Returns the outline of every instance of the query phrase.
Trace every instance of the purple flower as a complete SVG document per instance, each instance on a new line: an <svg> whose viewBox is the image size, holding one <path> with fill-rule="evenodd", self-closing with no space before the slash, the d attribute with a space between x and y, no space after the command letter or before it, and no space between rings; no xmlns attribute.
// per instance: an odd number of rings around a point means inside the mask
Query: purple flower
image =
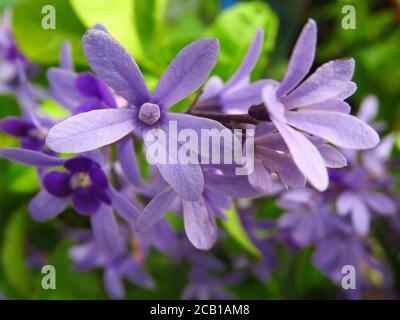
<svg viewBox="0 0 400 320"><path fill-rule="evenodd" d="M210 250L217 240L217 232L216 217L225 218L222 209L229 209L232 204L231 198L249 198L258 196L260 194L252 188L248 181L246 176L226 176L208 172L204 172L205 180L205 186L202 195L196 200L192 201L186 200L178 195L173 189L168 188L155 196L152 199L143 210L135 225L136 230L141 231L147 230L155 224L171 207L178 197L181 204L183 214L184 226L186 234L189 240L197 249L204 250Z"/></svg>
<svg viewBox="0 0 400 320"><path fill-rule="evenodd" d="M162 77L153 94L149 92L142 74L137 65L124 48L105 32L97 29L90 29L83 38L83 49L89 64L99 78L109 85L117 94L129 101L129 107L116 109L98 110L80 114L66 120L51 129L47 138L47 142L50 148L59 152L83 152L96 149L115 142L133 132L139 136L143 136L151 129L158 129L168 133L168 122L177 121L178 130L189 128L197 130L209 128L224 129L222 125L215 121L183 114L168 113L167 109L199 88L206 79L217 60L219 49L217 39L201 39L192 43L186 47L178 54ZM199 165L159 164L158 167L163 177L180 196L187 200L197 200L203 191L204 179Z"/></svg>
<svg viewBox="0 0 400 320"><path fill-rule="evenodd" d="M317 28L314 21L310 20L304 28L294 48L287 71L281 83L277 85L269 84L262 89L262 97L270 118L285 142L296 165L313 186L320 190L325 190L328 185L328 176L324 160L316 146L310 140L310 135L323 139L339 147L349 149L365 149L374 147L380 141L377 133L370 127L363 122L348 114L350 109L348 105L343 100L352 94L356 89L356 85L350 81L354 70L354 61L351 59L333 60L318 68L315 72L302 82L304 78L310 70L314 59L317 34Z"/></svg>
<svg viewBox="0 0 400 320"><path fill-rule="evenodd" d="M109 184L104 168L105 164L102 155L98 152L92 152L69 159L62 159L35 151L13 148L1 148L0 156L12 161L44 169L63 166L66 171L51 171L44 175L42 182L43 188L32 200L29 205L29 211L33 219L40 221L46 221L54 218L64 211L70 202L78 213L90 216L93 231L98 240L108 252L117 252L121 246L119 236L118 226L113 213L113 207L120 217L132 225L139 215L140 210Z"/></svg>
<svg viewBox="0 0 400 320"><path fill-rule="evenodd" d="M263 40L263 30L259 28L240 66L231 78L224 84L221 78L214 76L207 82L202 93L195 106L197 109L214 111L218 111L224 113L246 113L250 106L260 104L262 100L260 93L263 87L268 83L274 83L270 80L260 80L254 83L250 84L250 75L256 65L262 50Z"/></svg>
<svg viewBox="0 0 400 320"><path fill-rule="evenodd" d="M52 98L57 102L69 110L74 114L76 114L93 110L117 107L116 101L113 94L104 82L91 73L87 72L78 74L73 70L73 66L70 43L65 43L61 49L60 60L61 68L50 68L47 72L47 76L49 80L51 89L50 90Z"/></svg>

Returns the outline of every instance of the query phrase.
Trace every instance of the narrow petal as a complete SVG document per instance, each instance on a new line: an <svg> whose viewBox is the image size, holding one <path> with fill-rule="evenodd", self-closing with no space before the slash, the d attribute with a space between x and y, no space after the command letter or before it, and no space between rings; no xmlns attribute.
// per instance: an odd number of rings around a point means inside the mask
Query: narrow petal
<svg viewBox="0 0 400 320"><path fill-rule="evenodd" d="M249 175L249 182L254 188L255 189L262 193L267 193L271 191L272 187L272 182L270 174L261 164L257 164L257 162L256 161L253 172Z"/></svg>
<svg viewBox="0 0 400 320"><path fill-rule="evenodd" d="M368 192L365 196L364 198L368 205L375 211L383 215L387 215L390 216L395 214L396 210L396 204L391 198L384 194L375 192Z"/></svg>
<svg viewBox="0 0 400 320"><path fill-rule="evenodd" d="M322 102L329 99L335 98L344 99L353 94L356 89L356 85L350 81L354 71L354 59L344 59L342 60L334 60L324 64L320 67L299 86L287 96L283 97L282 100L287 108L293 108L316 103Z"/></svg>
<svg viewBox="0 0 400 320"><path fill-rule="evenodd" d="M166 163L160 163L156 158L150 161L157 166L163 178L178 195L184 199L189 200L196 200L200 197L204 187L204 180L202 171L200 166L198 163L192 164L179 164L178 154L173 154L172 148L167 148L159 143L159 151L166 155ZM151 133L150 131L144 140L147 149L153 143L149 137ZM152 156L151 152L146 151L146 156L151 158ZM167 132L165 136L169 136Z"/></svg>
<svg viewBox="0 0 400 320"><path fill-rule="evenodd" d="M259 27L246 54L241 64L232 77L229 79L224 87L224 91L229 89L233 87L239 83L242 79L250 75L256 65L262 50L264 37L263 29Z"/></svg>
<svg viewBox="0 0 400 320"><path fill-rule="evenodd" d="M46 142L52 150L62 153L77 153L90 151L115 142L130 133L135 127L135 123L134 118L135 114L135 110L129 109L106 109L102 110L96 110L76 115L56 125L50 129Z"/></svg>
<svg viewBox="0 0 400 320"><path fill-rule="evenodd" d="M289 62L288 69L277 92L278 97L282 97L297 86L309 72L313 63L315 56L317 37L317 27L314 20L310 19L303 29L296 43Z"/></svg>
<svg viewBox="0 0 400 320"><path fill-rule="evenodd" d="M139 217L141 213L140 212L136 206L135 206L119 192L117 191L113 188L111 188L111 193L112 205L118 215L122 218L127 222L133 226L136 221Z"/></svg>
<svg viewBox="0 0 400 320"><path fill-rule="evenodd" d="M340 147L348 149L368 149L376 146L379 142L379 136L372 128L360 120L350 115L342 113L326 111L305 111L303 112L287 112L286 116L288 123L292 126L326 140Z"/></svg>
<svg viewBox="0 0 400 320"><path fill-rule="evenodd" d="M220 93L224 86L223 80L220 77L216 76L212 76L206 83L203 88L203 91L199 98L198 102L205 101L215 99Z"/></svg>
<svg viewBox="0 0 400 320"><path fill-rule="evenodd" d="M63 165L66 159L63 159L47 155L43 153L36 151L24 149L14 148L0 148L0 157L19 163L31 166L44 167L50 167Z"/></svg>
<svg viewBox="0 0 400 320"><path fill-rule="evenodd" d="M147 87L142 74L136 63L125 49L115 40L109 35L103 31L96 29L92 29L87 31L82 40L84 53L89 64L93 71L117 93L129 101L136 106L141 106L144 102L149 101L150 94Z"/></svg>
<svg viewBox="0 0 400 320"><path fill-rule="evenodd" d="M121 167L126 177L134 186L139 187L142 185L142 179L140 173L139 167L132 139L129 137L126 138L117 143L117 147L118 159L121 165Z"/></svg>
<svg viewBox="0 0 400 320"><path fill-rule="evenodd" d="M213 174L205 174L205 180L207 188L218 194L229 196L235 198L255 198L260 196L261 194L259 191L255 190L249 182L247 176L228 176Z"/></svg>
<svg viewBox="0 0 400 320"><path fill-rule="evenodd" d="M32 218L37 221L41 222L49 220L55 218L59 214L64 211L68 204L68 198L57 197L48 193L46 190L42 190L35 196L29 204L29 212Z"/></svg>
<svg viewBox="0 0 400 320"><path fill-rule="evenodd" d="M91 220L92 229L94 233L95 237L102 249L109 254L114 255L118 254L122 249L122 241L120 237L119 227L110 206L102 204L99 208L96 213L90 216Z"/></svg>
<svg viewBox="0 0 400 320"><path fill-rule="evenodd" d="M73 110L81 103L83 98L77 89L75 85L77 74L71 70L67 69L59 68L50 68L47 72L47 77L49 81L51 89L50 93L53 99L60 104L68 109Z"/></svg>
<svg viewBox="0 0 400 320"><path fill-rule="evenodd" d="M111 298L116 299L122 299L125 295L125 290L122 278L121 277L117 270L113 268L106 268L103 276L104 278L104 282L107 293Z"/></svg>
<svg viewBox="0 0 400 320"><path fill-rule="evenodd" d="M379 105L379 104L378 100L376 96L368 96L362 101L357 117L358 118L363 121L367 123L370 123L376 116L378 111Z"/></svg>
<svg viewBox="0 0 400 320"><path fill-rule="evenodd" d="M136 222L135 227L136 231L143 231L150 228L159 221L170 208L173 202L176 198L176 193L172 189L168 189L160 193L153 198L147 205L144 209L139 218Z"/></svg>
<svg viewBox="0 0 400 320"><path fill-rule="evenodd" d="M336 98L337 99L329 99L325 101L313 104L308 105L300 108L300 110L311 110L332 111L345 113L349 114L351 110L351 108L347 102L346 104L346 102Z"/></svg>
<svg viewBox="0 0 400 320"><path fill-rule="evenodd" d="M157 86L153 95L152 100L167 109L195 91L205 82L216 62L219 54L219 45L217 39L200 39L193 42L180 51L164 73Z"/></svg>
<svg viewBox="0 0 400 320"><path fill-rule="evenodd" d="M317 147L317 148L321 155L324 160L326 167L331 168L341 168L347 166L347 160L343 154L339 151L333 147L326 144L318 146Z"/></svg>
<svg viewBox="0 0 400 320"><path fill-rule="evenodd" d="M336 201L336 205L337 211L340 215L345 215L349 213L352 209L354 206L355 198L356 196L351 192L345 191L339 195Z"/></svg>
<svg viewBox="0 0 400 320"><path fill-rule="evenodd" d="M199 250L209 250L215 243L217 239L217 229L214 216L209 214L209 213L202 197L196 201L182 201L183 208L184 222L184 226L186 234L191 243Z"/></svg>
<svg viewBox="0 0 400 320"><path fill-rule="evenodd" d="M28 135L29 131L30 130L35 128L34 125L21 118L17 117L7 117L5 118L0 120L0 130L1 130L7 134L17 137L23 137Z"/></svg>
<svg viewBox="0 0 400 320"><path fill-rule="evenodd" d="M61 68L62 68L73 71L74 69L74 67L72 57L72 47L70 42L69 41L65 41L62 46L60 53L60 64Z"/></svg>
<svg viewBox="0 0 400 320"><path fill-rule="evenodd" d="M282 136L293 158L293 160L299 169L314 187L323 192L328 186L329 181L327 171L325 167L323 159L315 146L302 134L293 129L288 126L281 124L278 120L273 122Z"/></svg>
<svg viewBox="0 0 400 320"><path fill-rule="evenodd" d="M253 105L261 104L262 100L262 96L261 93L266 84L271 82L268 80L260 80L249 85L236 89L229 91L224 91L220 98L220 103L222 104L224 112L229 113L247 113L249 108Z"/></svg>
<svg viewBox="0 0 400 320"><path fill-rule="evenodd" d="M370 213L364 202L359 198L357 197L354 203L354 205L352 209L351 216L353 225L358 234L363 235L365 235L369 233L370 225L370 217L371 219Z"/></svg>

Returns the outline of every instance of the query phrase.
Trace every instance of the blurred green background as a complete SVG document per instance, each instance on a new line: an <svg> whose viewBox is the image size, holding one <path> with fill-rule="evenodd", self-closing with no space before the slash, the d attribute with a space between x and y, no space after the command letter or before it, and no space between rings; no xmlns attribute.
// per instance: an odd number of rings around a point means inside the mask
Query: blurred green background
<svg viewBox="0 0 400 320"><path fill-rule="evenodd" d="M265 33L265 43L262 56L253 75L254 78L267 77L279 80L285 71L290 53L301 28L310 16L317 21L319 34L316 66L331 59L352 56L356 61L355 81L359 90L349 99L355 111L361 100L368 94L378 95L381 104L379 118L388 122L390 131L400 129L400 0L309 1L303 0L281 1L152 0L0 0L0 10L10 6L13 12L13 32L20 50L32 61L40 65L39 75L33 80L38 84L47 86L45 72L48 67L57 65L60 46L66 40L71 40L76 68L80 71L88 69L81 48L81 37L86 29L96 23L104 23L112 35L129 50L143 70L148 84L151 88L175 54L186 44L202 36L216 36L221 42L221 56L213 72L226 80L239 64L258 26L263 26ZM79 273L72 271L67 251L72 243L63 237L64 224L81 227L87 225L87 221L67 212L62 220L39 224L32 221L27 214L27 203L39 188L34 169L12 164L0 159L0 292L9 298L42 299L89 299L106 298L102 283L101 272ZM337 290L310 262L311 249L290 256L284 248L279 248L279 266L268 283L261 283L254 278L229 290L240 298L273 299L304 298L334 298ZM179 298L187 280L186 265L177 266L158 253L153 251L148 262L149 270L158 286L150 292L128 284L128 298L137 299L143 298L168 299ZM53 291L42 290L40 284L42 276L39 269L29 268L27 258L32 250L47 263L55 265L57 270L57 289ZM356 30L344 30L341 26L342 6L350 3L356 8ZM42 30L42 6L50 4L56 7L56 30ZM0 96L0 118L19 113L14 96ZM256 206L263 217L276 217L279 212L270 199L256 201ZM233 253L246 252L246 245L240 245L234 237L228 237L223 245ZM0 133L0 146L15 146L17 141ZM174 108L180 110L189 104L184 101ZM400 270L397 262L393 262L394 270Z"/></svg>

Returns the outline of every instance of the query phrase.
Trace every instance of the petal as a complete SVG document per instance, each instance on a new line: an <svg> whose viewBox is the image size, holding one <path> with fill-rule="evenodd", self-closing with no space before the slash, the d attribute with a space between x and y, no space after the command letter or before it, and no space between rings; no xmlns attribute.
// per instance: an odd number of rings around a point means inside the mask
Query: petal
<svg viewBox="0 0 400 320"><path fill-rule="evenodd" d="M106 175L102 169L98 165L94 165L88 172L94 187L97 189L95 190L103 190L109 187L109 184L108 179Z"/></svg>
<svg viewBox="0 0 400 320"><path fill-rule="evenodd" d="M124 174L129 181L131 183L135 186L138 187L142 185L142 180L138 163L132 139L129 137L126 138L117 143L116 148L117 146L118 159L121 165Z"/></svg>
<svg viewBox="0 0 400 320"><path fill-rule="evenodd" d="M317 149L304 135L288 126L282 124L278 121L273 121L285 142L293 158L293 160L299 169L314 187L323 192L328 186L329 181L327 171L325 167L323 159Z"/></svg>
<svg viewBox="0 0 400 320"><path fill-rule="evenodd" d="M141 213L134 205L119 192L117 191L113 188L111 188L111 196L113 208L114 208L117 214L127 222L133 226L139 217Z"/></svg>
<svg viewBox="0 0 400 320"><path fill-rule="evenodd" d="M303 29L295 45L289 62L288 69L283 79L277 92L278 97L281 97L285 95L299 84L301 80L305 77L310 70L314 60L316 48L317 36L317 27L314 20L310 19Z"/></svg>
<svg viewBox="0 0 400 320"><path fill-rule="evenodd" d="M92 228L96 239L103 250L108 254L114 256L121 252L122 248L122 241L119 230L117 222L113 214L112 209L110 206L102 204L99 208L96 213L90 216Z"/></svg>
<svg viewBox="0 0 400 320"><path fill-rule="evenodd" d="M218 58L219 50L219 45L217 39L200 39L193 42L180 51L164 73L157 86L151 99L165 108L172 106L198 89L207 79Z"/></svg>
<svg viewBox="0 0 400 320"><path fill-rule="evenodd" d="M202 197L196 201L182 201L183 208L184 222L184 226L186 234L191 243L199 250L209 250L215 243L217 239L217 229L214 216L209 214L209 213Z"/></svg>
<svg viewBox="0 0 400 320"><path fill-rule="evenodd" d="M321 155L324 160L325 166L329 168L341 168L347 166L347 160L343 154L335 148L326 144L318 146L317 147L317 148Z"/></svg>
<svg viewBox="0 0 400 320"><path fill-rule="evenodd" d="M64 153L76 153L90 151L115 142L130 133L135 127L135 123L134 119L136 112L132 109L106 109L102 110L96 110L76 115L54 126L50 130L46 141L50 148L57 152Z"/></svg>
<svg viewBox="0 0 400 320"><path fill-rule="evenodd" d="M178 160L177 154L173 154L172 148L167 148L159 143L159 151L166 155L166 163L158 163L161 162L155 159L151 160L151 163L156 165L165 181L171 186L180 197L187 200L195 200L200 197L204 187L204 180L201 168L199 164L180 164ZM153 133L149 131L144 139L146 150L153 143L150 137ZM150 158L152 157L151 152L146 152L146 156ZM168 136L167 132L165 136Z"/></svg>
<svg viewBox="0 0 400 320"><path fill-rule="evenodd" d="M172 189L168 189L160 193L153 198L147 205L142 212L138 220L136 221L135 228L138 231L143 231L150 228L159 221L170 208L173 202L176 198L176 193Z"/></svg>
<svg viewBox="0 0 400 320"><path fill-rule="evenodd" d="M124 286L123 281L119 273L113 268L106 268L104 274L104 282L107 293L111 298L116 299L122 299L125 295L125 290Z"/></svg>
<svg viewBox="0 0 400 320"><path fill-rule="evenodd" d="M223 80L220 77L216 76L212 76L206 83L203 88L203 91L199 98L199 102L213 99L217 97L223 88L224 86Z"/></svg>
<svg viewBox="0 0 400 320"><path fill-rule="evenodd" d="M321 102L313 104L308 105L300 108L300 110L312 110L331 111L340 112L349 114L351 110L351 108L348 103L339 99L328 99L328 100Z"/></svg>
<svg viewBox="0 0 400 320"><path fill-rule="evenodd" d="M51 89L51 94L54 100L63 106L72 110L78 106L82 101L82 96L77 89L75 85L77 74L71 70L59 68L50 68L47 72L47 77L49 81Z"/></svg>
<svg viewBox="0 0 400 320"><path fill-rule="evenodd" d="M86 73L80 73L75 80L75 85L77 89L83 96L90 97L99 97L98 87L97 82L99 81L96 77L96 76L89 72L84 72Z"/></svg>
<svg viewBox="0 0 400 320"><path fill-rule="evenodd" d="M302 112L287 112L286 118L289 124L292 126L326 140L340 147L348 149L366 149L374 147L379 143L379 136L372 128L360 120L350 115L342 113L326 111L304 111Z"/></svg>
<svg viewBox="0 0 400 320"><path fill-rule="evenodd" d="M362 101L357 117L358 118L363 121L367 123L369 123L376 117L378 110L379 106L379 102L376 96L368 96Z"/></svg>
<svg viewBox="0 0 400 320"><path fill-rule="evenodd" d="M384 194L375 192L368 192L365 196L364 198L368 205L375 211L383 215L394 215L397 207L396 204L391 198Z"/></svg>
<svg viewBox="0 0 400 320"><path fill-rule="evenodd" d="M272 182L270 174L261 164L257 164L257 160L255 163L253 172L248 176L249 180L249 182L252 186L255 189L262 193L267 193L271 191L272 187Z"/></svg>
<svg viewBox="0 0 400 320"><path fill-rule="evenodd" d="M149 101L150 94L147 87L142 74L136 63L125 49L109 35L103 31L96 29L91 29L85 33L82 41L83 45L83 49L87 60L92 70L118 94L125 98L136 106L140 106L145 102Z"/></svg>
<svg viewBox="0 0 400 320"><path fill-rule="evenodd" d="M41 222L49 220L55 218L59 214L64 211L68 204L68 198L64 198L56 197L50 194L46 191L42 190L35 196L29 204L29 212L32 218L37 221Z"/></svg>
<svg viewBox="0 0 400 320"><path fill-rule="evenodd" d="M14 148L0 148L0 157L19 163L32 166L43 167L50 167L63 165L66 159L63 159L47 155L43 153L36 151L24 149Z"/></svg>
<svg viewBox="0 0 400 320"><path fill-rule="evenodd" d="M354 59L344 59L342 60L334 60L324 64L320 67L299 86L287 96L282 99L286 107L290 109L316 103L322 102L329 99L335 98L344 99L353 94L356 89L356 85L350 81L354 71Z"/></svg>
<svg viewBox="0 0 400 320"><path fill-rule="evenodd" d="M222 105L225 113L247 113L249 108L253 105L261 104L262 100L262 96L261 93L264 86L271 82L268 80L260 80L258 81L246 86L228 91L224 91L220 98L220 102Z"/></svg>
<svg viewBox="0 0 400 320"><path fill-rule="evenodd" d="M35 128L34 125L21 118L15 117L7 117L1 120L0 121L0 130L1 130L7 134L17 137L23 137L28 135L29 131L30 130Z"/></svg>
<svg viewBox="0 0 400 320"><path fill-rule="evenodd" d="M229 79L224 87L224 91L229 89L233 87L239 83L242 79L250 75L256 65L262 50L263 44L264 34L262 28L258 28L258 29L246 54L241 64L232 77Z"/></svg>
<svg viewBox="0 0 400 320"><path fill-rule="evenodd" d="M71 175L68 173L56 171L53 171L46 174L43 179L43 185L46 190L51 194L55 196L62 197L66 197L71 194L72 190L70 186L70 179Z"/></svg>
<svg viewBox="0 0 400 320"><path fill-rule="evenodd" d="M370 225L370 213L368 209L364 203L361 199L357 197L353 205L351 219L352 217L352 222L355 229L360 235L365 235L369 233Z"/></svg>
<svg viewBox="0 0 400 320"><path fill-rule="evenodd" d="M235 198L255 198L261 196L260 192L256 191L249 182L247 176L228 176L213 174L205 174L205 184L207 188L216 193L228 196Z"/></svg>
<svg viewBox="0 0 400 320"><path fill-rule="evenodd" d="M79 172L87 172L91 169L94 164L94 162L90 159L86 157L77 156L77 157L72 158L65 161L64 167L69 171L74 173Z"/></svg>
<svg viewBox="0 0 400 320"><path fill-rule="evenodd" d="M100 206L105 206L101 201L100 197L92 189L88 188L79 188L74 190L72 198L74 209L79 213L83 215L93 215L98 210Z"/></svg>
<svg viewBox="0 0 400 320"><path fill-rule="evenodd" d="M62 46L60 53L60 64L61 68L73 71L74 67L72 57L72 49L71 44L69 41L65 41Z"/></svg>
<svg viewBox="0 0 400 320"><path fill-rule="evenodd" d="M339 195L336 201L336 205L337 211L340 215L345 215L349 213L352 209L354 206L355 198L356 196L351 192L345 191Z"/></svg>

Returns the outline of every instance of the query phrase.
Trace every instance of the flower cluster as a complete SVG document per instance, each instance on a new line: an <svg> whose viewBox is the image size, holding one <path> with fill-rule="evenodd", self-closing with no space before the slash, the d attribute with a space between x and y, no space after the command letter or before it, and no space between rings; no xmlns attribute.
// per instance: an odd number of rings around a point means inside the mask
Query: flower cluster
<svg viewBox="0 0 400 320"><path fill-rule="evenodd" d="M313 260L315 265L335 282L340 282L341 266L350 264L363 271L360 275L365 275L367 269L379 272L362 237L369 233L370 219L376 216L393 216L398 208L391 195L392 182L387 172L387 161L394 139L389 134L379 145L378 126L370 123L377 108L374 98L367 99L357 117L350 115L351 108L344 100L355 92L356 86L352 80L355 64L354 59L340 59L327 62L310 75L316 50L317 28L315 21L309 20L303 29L296 43L286 72L281 82L269 79L250 81L250 75L257 63L263 47L263 30L258 30L241 64L229 80L224 83L218 76L209 76L218 60L219 40L206 38L192 42L178 53L160 79L154 91L150 92L139 67L126 50L100 25L96 25L85 33L82 40L83 51L92 72L75 72L69 43L63 45L60 56L60 66L47 70L49 89L43 93L67 110L70 116L61 120L53 119L39 107L40 91L29 82L31 65L15 46L9 30L5 28L0 47L2 76L0 86L15 93L21 106L21 117L8 117L0 121L1 131L19 139L21 148L0 148L0 157L36 168L41 182L41 190L30 202L29 211L33 219L41 222L56 218L69 206L78 214L90 220L91 228L74 236L79 244L71 249L70 254L78 271L103 268L105 285L110 296L120 298L124 296L123 277L144 288L154 287L154 280L142 269L151 246L177 261L186 260L191 265L190 282L183 293L186 298L231 297L222 287L239 282L245 277L238 271L221 278L216 275L227 267L210 253L202 253L197 250L210 250L225 233L218 229L217 220L227 219L225 212L235 206L241 215L241 221L250 239L263 256L256 264L240 256L232 259L232 265L242 265L237 269L250 267L255 276L266 282L277 263L274 253L274 243L283 242L294 250L308 246L316 246ZM254 169L247 175L236 175L237 165L230 163L151 163L148 178L142 176L137 155L140 148L147 152L152 146L148 138L150 133L163 132L168 138L168 142L158 144L169 159L174 157L173 143L184 145L169 128L172 121L179 132L190 128L200 136L203 129L218 131L229 129L232 141L238 141L233 129L254 129ZM278 197L278 205L286 211L277 222L258 219L252 209L239 201L259 197ZM184 232L191 246L180 231L173 230L164 215L168 210L183 218ZM170 108L196 92L197 96L185 113L170 112ZM252 152L243 141L251 139L245 135L240 146L245 155ZM194 155L197 160L207 157L203 148ZM230 146L221 145L216 148L223 153L232 151ZM259 229L273 236L258 237ZM368 287L368 275L359 280Z"/></svg>

